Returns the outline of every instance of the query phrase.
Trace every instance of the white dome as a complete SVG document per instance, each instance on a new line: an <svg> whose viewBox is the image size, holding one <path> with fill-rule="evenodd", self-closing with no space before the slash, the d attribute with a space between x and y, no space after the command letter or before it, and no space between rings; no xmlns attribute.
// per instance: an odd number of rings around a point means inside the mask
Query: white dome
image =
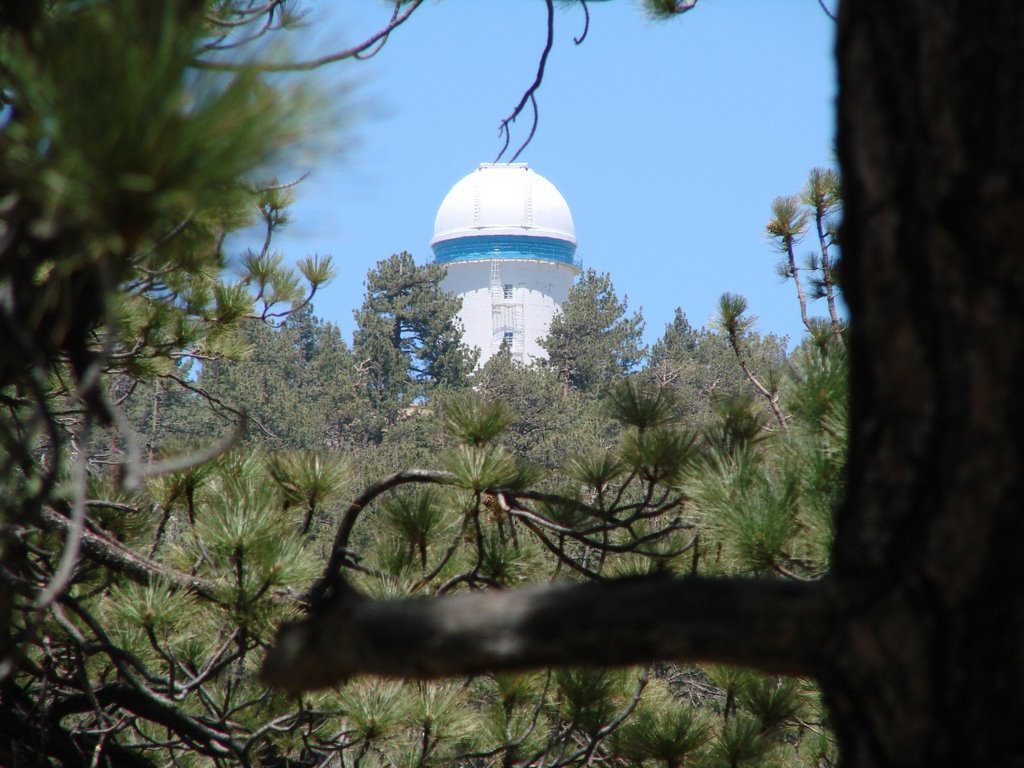
<svg viewBox="0 0 1024 768"><path fill-rule="evenodd" d="M493 235L513 235L551 238L576 243L573 220L567 203L554 185L523 163L483 164L455 184L442 201L435 220L434 235L430 245L458 238Z"/></svg>

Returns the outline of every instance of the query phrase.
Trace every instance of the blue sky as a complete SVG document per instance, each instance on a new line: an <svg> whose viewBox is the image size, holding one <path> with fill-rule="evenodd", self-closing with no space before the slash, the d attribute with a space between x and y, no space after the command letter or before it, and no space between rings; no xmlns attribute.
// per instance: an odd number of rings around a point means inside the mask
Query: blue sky
<svg viewBox="0 0 1024 768"><path fill-rule="evenodd" d="M555 43L539 98L540 122L536 137L520 158L559 187L573 212L583 265L610 274L619 295L627 295L631 309L642 307L648 344L658 339L678 305L696 327L708 322L723 291L746 295L761 332L801 336L793 287L776 276L777 256L763 235L774 196L799 192L810 168L833 163L835 75L832 57L834 26L815 0L702 0L694 10L668 22L651 22L635 2L592 2L589 35L582 45L573 45L585 22L579 6L556 7ZM532 80L545 36L545 6L540 0L446 0L424 4L373 60L332 65L312 76L331 122L296 165L310 175L298 188L292 223L276 240L276 247L292 260L311 253L331 254L339 276L315 298L315 314L339 325L349 341L354 326L352 311L362 302L365 274L379 260L403 249L426 261L436 209L449 188L479 164L494 160L501 146L497 128ZM389 15L387 4L363 1L314 6L308 29L294 40L292 54L307 58L368 37ZM514 130L513 145L525 138L530 122L522 117Z"/></svg>

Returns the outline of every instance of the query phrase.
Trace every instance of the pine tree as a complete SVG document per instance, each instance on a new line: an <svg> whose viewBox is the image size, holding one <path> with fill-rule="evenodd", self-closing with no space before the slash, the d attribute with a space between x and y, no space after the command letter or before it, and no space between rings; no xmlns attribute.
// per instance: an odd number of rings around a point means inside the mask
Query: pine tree
<svg viewBox="0 0 1024 768"><path fill-rule="evenodd" d="M322 448L330 444L358 441L347 426L357 418L363 404L358 391L354 357L336 327L315 317L309 305L289 316L279 328L261 322L249 323L241 331L247 349L244 359L228 361L212 361L202 367L194 385L214 399L236 411L244 410L254 426L250 437L266 448ZM186 410L165 409L174 425L212 410L203 397L193 397Z"/></svg>
<svg viewBox="0 0 1024 768"><path fill-rule="evenodd" d="M354 350L367 396L373 408L382 413L387 420L394 420L399 409L413 404L432 389L454 387L462 384L475 363L475 356L462 343L457 321L460 300L441 290L440 282L444 275L444 267L435 264L416 265L408 252L402 252L380 262L367 274L366 295L362 307L355 312L357 327L354 337Z"/></svg>
<svg viewBox="0 0 1024 768"><path fill-rule="evenodd" d="M1020 259L1016 236L1020 197L1023 70L1018 46L1024 19L1020 3L997 1L980 14L971 2L901 5L876 0L848 0L838 14L838 153L843 175L843 291L850 308L850 442L846 494L837 511L830 579L809 583L780 583L765 577L741 582L690 579L644 593L638 584L622 585L615 611L608 609L614 591L587 587L498 593L482 599L419 601L409 606L338 600L346 609L346 641L356 645L355 617L385 617L392 630L404 617L444 627L450 611L474 614L491 652L431 659L430 671L540 665L585 656L599 665L630 657L717 656L758 666L812 674L822 680L848 766L922 766L940 764L1015 764L1021 756L1020 648L1024 647L1024 610L1012 586L1024 582L1024 564L1014 545L1024 534L1019 502L1024 452L1021 400L1014 385L1024 351L1019 325ZM760 733L759 725L736 716L714 759L734 765L754 756ZM404 648L385 666L413 675L417 648ZM665 15L689 12L697 3L652 1L645 4ZM638 604L645 598L673 608L666 616L644 615ZM642 652L636 626L663 626ZM460 642L474 640L464 624L455 624ZM1004 683L979 687L979 679Z"/></svg>
<svg viewBox="0 0 1024 768"><path fill-rule="evenodd" d="M681 309L677 308L672 322L667 325L664 334L652 347L646 374L657 386L671 389L679 400L686 424L699 430L714 419L715 403L746 394L751 390L751 384L738 366L727 336L707 328L693 329ZM772 335L762 336L749 329L739 342L753 371L764 378L781 380L786 361L785 340Z"/></svg>
<svg viewBox="0 0 1024 768"><path fill-rule="evenodd" d="M508 406L513 417L501 440L515 455L526 461L551 470L559 469L567 456L577 452L600 449L614 443L619 432L616 422L609 418L601 398L592 392L570 391L566 396L557 372L548 366L525 366L512 359L508 349L503 349L489 359L472 377L473 389L486 399L499 400Z"/></svg>
<svg viewBox="0 0 1024 768"><path fill-rule="evenodd" d="M196 364L240 357L245 324L278 320L304 302L331 276L330 259L306 258L290 269L269 249L286 201L277 184L257 178L298 138L306 109L298 95L268 87L257 71L242 65L217 73L192 67L214 36L235 34L202 4L171 2L152 7L116 0L98 3L22 3L20 11L0 13L2 120L0 128L0 195L5 200L0 248L0 283L5 297L0 322L6 341L0 348L0 440L4 446L0 469L0 635L1 761L7 764L151 765L205 757L248 761L246 740L282 711L250 678L272 626L294 613L283 595L313 576L309 539L300 532L310 507L295 507L258 457L232 456L210 463L243 437L246 419L238 412L224 441L161 449L146 442L164 430L166 392L179 388L194 396ZM243 256L241 276L226 274L225 235L257 219L268 233L263 250ZM133 425L124 408L132 395L146 396L145 417ZM320 473L319 497L338 486Z"/></svg>
<svg viewBox="0 0 1024 768"><path fill-rule="evenodd" d="M829 334L837 344L842 344L844 324L839 315L836 300L839 291L836 277L838 265L834 251L837 241L838 216L842 202L839 175L831 169L815 168L810 171L802 195L776 197L771 204L772 216L766 227L766 232L775 247L784 257L776 269L781 277L794 283L803 324L809 333L819 338ZM796 247L812 228L819 249L807 252L802 267L797 265ZM827 321L809 316L808 301L821 298L826 298L829 317ZM810 297L805 290L805 281L810 290ZM800 275L806 269L807 275Z"/></svg>
<svg viewBox="0 0 1024 768"><path fill-rule="evenodd" d="M641 339L643 320L639 312L627 317L627 301L617 297L609 276L587 269L570 290L568 297L552 321L548 337L540 343L548 354L547 365L557 371L565 394L571 389L597 393L604 393L616 378L630 371L643 360L645 350Z"/></svg>

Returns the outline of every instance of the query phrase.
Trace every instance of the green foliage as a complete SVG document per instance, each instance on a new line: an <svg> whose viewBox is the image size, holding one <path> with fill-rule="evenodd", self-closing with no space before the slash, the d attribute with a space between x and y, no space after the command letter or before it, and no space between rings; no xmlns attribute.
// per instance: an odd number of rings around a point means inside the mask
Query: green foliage
<svg viewBox="0 0 1024 768"><path fill-rule="evenodd" d="M704 431L707 469L694 475L693 499L720 543L716 557L745 572L805 578L821 576L828 564L834 512L843 494L846 433L846 353L842 347L832 346L825 354L812 344L797 351L784 389L791 428L784 433L768 432L769 419L750 398L717 401L719 420Z"/></svg>
<svg viewBox="0 0 1024 768"><path fill-rule="evenodd" d="M379 262L367 275L365 300L362 307L354 313L358 327L354 336L354 351L359 362L363 388L371 405L393 420L398 408L410 405L433 388L451 388L462 384L475 363L476 356L462 344L456 317L461 305L459 300L441 290L440 282L444 275L444 267L432 264L418 266L406 251Z"/></svg>
<svg viewBox="0 0 1024 768"><path fill-rule="evenodd" d="M173 379L155 393L149 388L136 389L125 404L132 421L144 432L156 431L166 439L194 442L222 430L244 410L254 426L252 435L269 448L314 449L364 440L364 417L357 391L355 360L336 327L315 318L307 304L275 328L260 321L248 320L233 338L241 344L241 351L231 359L206 360L193 382L188 371L175 372L174 379L185 380L192 389L184 393Z"/></svg>
<svg viewBox="0 0 1024 768"><path fill-rule="evenodd" d="M801 198L794 196L781 196L775 198L771 205L772 217L766 227L766 232L772 240L777 249L785 253L789 251L805 234L809 219L809 213L801 207Z"/></svg>
<svg viewBox="0 0 1024 768"><path fill-rule="evenodd" d="M486 531L482 539L478 540L478 548L475 554L475 561L472 566L477 578L484 582L496 587L509 587L520 586L531 581L538 572L543 562L539 549L530 538L524 541L513 540L504 533L503 515L497 514L493 520L499 524Z"/></svg>
<svg viewBox="0 0 1024 768"><path fill-rule="evenodd" d="M719 301L719 312L717 324L730 338L743 337L756 324L757 318L746 314L748 306L746 298L737 294L723 293Z"/></svg>
<svg viewBox="0 0 1024 768"><path fill-rule="evenodd" d="M592 487L599 493L607 486L623 475L627 470L628 465L620 459L616 452L608 450L600 450L585 454L581 454L571 458L565 468L566 474L576 481L586 486Z"/></svg>
<svg viewBox="0 0 1024 768"><path fill-rule="evenodd" d="M642 4L645 10L650 14L652 18L660 20L669 18L682 13L692 8L696 4L696 0L642 0Z"/></svg>
<svg viewBox="0 0 1024 768"><path fill-rule="evenodd" d="M815 168L810 171L803 192L799 195L777 197L772 204L772 214L765 231L776 249L784 255L776 269L781 278L794 281L803 322L809 333L820 341L830 337L838 346L843 344L844 324L837 309L836 298L839 292L835 276L839 260L833 250L838 244L837 238L838 220L842 202L840 177L833 169ZM809 283L811 299L826 298L829 315L828 321L809 317L804 282ZM802 276L794 248L810 230L817 235L817 250L808 252L805 258Z"/></svg>
<svg viewBox="0 0 1024 768"><path fill-rule="evenodd" d="M405 700L403 686L396 682L367 681L346 687L340 696L347 722L358 740L368 743L384 741L394 734L401 723L402 711L402 704Z"/></svg>
<svg viewBox="0 0 1024 768"><path fill-rule="evenodd" d="M689 428L704 430L718 421L719 414L715 404L750 395L751 383L738 364L728 334L708 329L695 330L690 325L682 311L677 309L674 319L666 328L664 335L652 348L650 363L646 372L648 379L658 387L672 391L679 403L679 418ZM755 375L767 379L779 378L786 360L786 340L771 335L760 337L747 322L744 334L735 337L749 370Z"/></svg>
<svg viewBox="0 0 1024 768"><path fill-rule="evenodd" d="M548 365L527 368L499 353L477 372L455 324L458 301L439 290L443 270L398 253L371 270L352 349L311 311L313 294L334 274L329 257L295 258L272 249L273 237L289 221L287 186L254 179L294 143L309 112L304 96L226 59L192 67L238 21L264 19L245 4L167 2L155 8L115 1L42 4L30 30L0 30L0 164L2 329L8 343L0 346L0 497L0 669L12 762L23 764L323 765L335 759L365 766L500 765L739 765L834 757L818 700L800 683L730 670L572 670L433 685L361 680L295 702L259 685L255 670L279 623L295 616L327 556L348 581L370 595L392 597L502 588L556 578L583 580L674 571L818 579L827 567L833 512L844 485L846 357L835 321L798 349L784 377L785 343L756 335L742 298L723 296L721 333L692 329L679 311L643 371L642 319L619 300L607 275L584 272L550 329ZM815 171L803 198L775 206L776 236L791 243L813 223L830 240L840 200L835 175ZM254 220L265 229L264 245L238 256L225 252L227 235ZM787 412L777 429L749 394L756 375L768 382ZM252 428L245 444L227 452L209 447L232 432L244 413ZM824 294L831 292L823 245L819 263ZM445 467L389 475L407 463ZM813 737L792 724L813 723Z"/></svg>
<svg viewBox="0 0 1024 768"><path fill-rule="evenodd" d="M309 533L317 513L327 504L335 500L347 486L348 468L342 457L314 452L279 452L268 457L267 466L268 472L278 486L285 508L297 507L304 510L302 533Z"/></svg>
<svg viewBox="0 0 1024 768"><path fill-rule="evenodd" d="M609 392L607 398L608 407L612 417L624 424L635 427L640 431L670 425L677 417L678 403L674 392L670 389L660 388L649 391L641 386L637 380L630 378L613 387Z"/></svg>
<svg viewBox="0 0 1024 768"><path fill-rule="evenodd" d="M569 670L556 673L556 681L560 714L573 725L592 737L615 716L617 712L629 700L630 676L622 671L606 670Z"/></svg>
<svg viewBox="0 0 1024 768"><path fill-rule="evenodd" d="M506 430L513 420L513 416L507 405L501 401L485 401L475 396L463 396L447 402L445 408L445 426L448 433L460 442L476 446L480 446L490 442Z"/></svg>
<svg viewBox="0 0 1024 768"><path fill-rule="evenodd" d="M485 754L493 749L492 745L500 745L498 754L516 766L532 756L545 751L547 738L551 725L543 710L543 704L550 687L550 673L546 675L494 675L477 687L479 699L485 702L481 709L481 744L476 751Z"/></svg>
<svg viewBox="0 0 1024 768"><path fill-rule="evenodd" d="M744 765L755 765L769 753L771 744L761 732L760 723L754 718L741 714L731 718L723 727L708 751L705 763L709 768L733 768Z"/></svg>
<svg viewBox="0 0 1024 768"><path fill-rule="evenodd" d="M390 532L407 545L408 549L406 557L397 569L393 567L388 570L398 570L412 562L414 557L418 560L422 572L427 568L428 548L445 535L451 526L451 517L441 500L433 490L427 489L407 494L397 495L389 499L385 505L382 514L382 523L385 530Z"/></svg>
<svg viewBox="0 0 1024 768"><path fill-rule="evenodd" d="M245 741L271 719L294 720L282 702L253 682L258 649L296 608L281 595L309 584L317 564L259 460L236 457L205 465L179 441L213 436L205 421L197 418L177 435L165 434L163 411L199 397L196 374L245 351L241 337L257 318L284 317L332 275L328 257L300 265L309 286L266 248L234 278L227 276L226 235L264 214L268 241L283 217L271 215L283 201L258 188L257 175L287 156L313 115L302 91L269 86L259 72L242 64L217 73L191 66L213 23L202 3L169 2L155 6L112 0L94 3L25 3L25 14L0 14L0 197L3 201L0 282L5 299L0 326L8 343L0 346L0 440L4 447L0 473L0 556L11 579L0 590L0 667L8 731L26 734L10 742L9 760L27 764L91 760L135 765L198 760L203 756L247 762ZM69 518L94 531L85 550L75 548L82 534ZM34 639L45 634L56 642L40 647ZM172 465L192 468L161 476ZM116 490L122 479L134 492Z"/></svg>
<svg viewBox="0 0 1024 768"><path fill-rule="evenodd" d="M155 12L120 0L77 9L63 5L41 15L30 39L4 34L4 97L12 112L3 127L0 149L9 238L3 253L5 279L19 314L4 316L8 335L16 342L0 354L0 388L27 374L29 364L46 369L66 355L79 378L95 355L89 348L99 328L121 332L106 340L107 346L145 344L201 348L212 341L208 320L236 318L237 303L228 292L214 291L224 260L218 246L224 232L245 223L251 192L247 178L276 158L298 137L298 118L306 114L296 97L262 85L259 73L241 67L233 74L198 73L189 69L203 21L185 2L166 2ZM113 326L113 319L135 319L123 330ZM130 287L119 296L115 286Z"/></svg>
<svg viewBox="0 0 1024 768"><path fill-rule="evenodd" d="M626 432L619 452L623 461L646 481L655 484L675 485L696 455L694 448L696 439L695 435L677 430L664 428L651 430L638 429Z"/></svg>
<svg viewBox="0 0 1024 768"><path fill-rule="evenodd" d="M448 468L453 474L458 485L468 490L483 491L492 488L517 488L525 486L529 481L529 473L516 459L513 455L500 446L489 446L483 447L468 445L459 445L449 458Z"/></svg>
<svg viewBox="0 0 1024 768"><path fill-rule="evenodd" d="M548 337L540 343L548 355L547 365L557 373L565 391L572 389L601 394L620 376L629 372L642 361L645 352L641 339L643 320L639 312L627 317L627 301L618 299L608 275L587 270L578 279L551 325Z"/></svg>
<svg viewBox="0 0 1024 768"><path fill-rule="evenodd" d="M118 624L151 632L165 640L177 630L182 623L187 624L196 618L200 609L200 603L195 597L162 580L158 579L144 585L130 583L116 586L111 591L110 600Z"/></svg>
<svg viewBox="0 0 1024 768"><path fill-rule="evenodd" d="M706 444L716 455L728 460L744 454L758 444L769 438L768 428L769 418L758 406L751 394L716 397L713 406L717 419L705 428L704 435Z"/></svg>
<svg viewBox="0 0 1024 768"><path fill-rule="evenodd" d="M223 460L223 465L201 488L190 549L195 556L200 556L215 575L229 574L233 576L231 589L246 591L245 598L235 593L234 598L247 602L255 593L277 584L300 584L312 577L314 570L310 558L301 556L304 545L297 536L295 515L280 499L276 485L263 471L263 463L257 455L238 456L230 455Z"/></svg>
<svg viewBox="0 0 1024 768"><path fill-rule="evenodd" d="M707 714L674 698L667 686L656 680L649 687L644 698L633 713L613 735L611 741L615 753L631 765L655 764L664 768L674 768L682 765L705 745L712 728L712 724Z"/></svg>
<svg viewBox="0 0 1024 768"><path fill-rule="evenodd" d="M762 677L745 686L740 695L739 701L749 711L755 714L760 721L762 732L771 732L781 727L786 723L795 719L801 712L801 694L797 681L790 678L772 678Z"/></svg>
<svg viewBox="0 0 1024 768"><path fill-rule="evenodd" d="M620 427L609 415L600 398L594 393L570 391L566 394L556 372L547 366L527 367L515 361L506 352L494 355L472 377L474 388L483 398L505 402L514 417L502 437L502 443L526 462L552 470L560 469L568 456L591 450L601 450L615 443Z"/></svg>

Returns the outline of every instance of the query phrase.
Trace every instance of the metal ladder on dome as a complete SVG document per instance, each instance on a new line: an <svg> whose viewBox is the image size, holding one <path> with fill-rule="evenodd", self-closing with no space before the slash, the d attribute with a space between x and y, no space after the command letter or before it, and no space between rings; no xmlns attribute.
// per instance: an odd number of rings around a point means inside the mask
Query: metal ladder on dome
<svg viewBox="0 0 1024 768"><path fill-rule="evenodd" d="M513 342L512 347L513 356L520 361L524 361L525 349L525 327L524 308L522 303L516 303L511 307L512 311Z"/></svg>
<svg viewBox="0 0 1024 768"><path fill-rule="evenodd" d="M503 299L503 285L501 281L501 275L500 264L497 259L492 259L491 264L491 298L492 308L498 305Z"/></svg>
<svg viewBox="0 0 1024 768"><path fill-rule="evenodd" d="M503 340L504 324L504 313L503 286L501 280L501 274L500 265L497 259L491 259L491 303L492 329L491 350L492 354L497 353Z"/></svg>
<svg viewBox="0 0 1024 768"><path fill-rule="evenodd" d="M492 258L491 265L492 352L497 352L509 332L512 334L510 350L515 359L522 361L525 352L524 345L525 328L524 307L521 299L507 298L505 292L499 261Z"/></svg>

